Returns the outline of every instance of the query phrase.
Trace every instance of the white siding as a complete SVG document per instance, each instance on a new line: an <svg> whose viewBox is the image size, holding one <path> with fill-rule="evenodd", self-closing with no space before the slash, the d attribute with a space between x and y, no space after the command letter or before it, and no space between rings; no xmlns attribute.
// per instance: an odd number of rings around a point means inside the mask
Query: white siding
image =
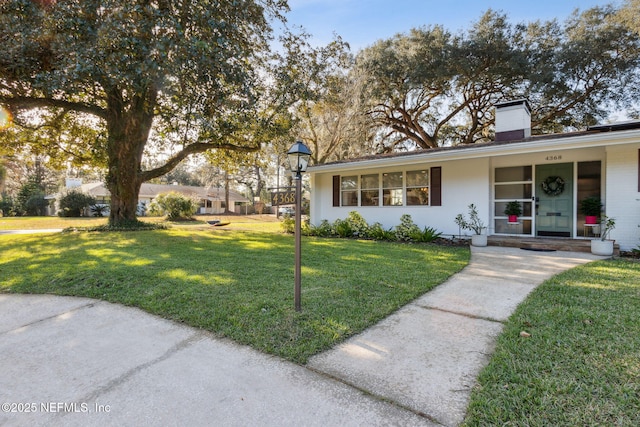
<svg viewBox="0 0 640 427"><path fill-rule="evenodd" d="M311 222L317 226L323 220L333 221L346 218L350 211L358 210L369 223L380 222L387 229L399 224L402 214L408 213L420 227L430 226L447 235L455 235L459 232L453 218L460 213L468 214L467 206L471 203L476 204L481 218L489 227L488 234L494 234L492 209L493 185L492 171L497 167L531 165L534 169L538 165L557 163L575 163L586 161L601 161L603 166L602 193L607 215L616 219L616 228L611 235L624 251L640 246L640 193L638 189L640 133L637 129L609 132L588 132L560 138L538 138L534 140L509 144L475 145L456 150L417 153L413 155L364 159L348 163L321 165L310 169L311 185ZM358 175L365 174L416 170L441 166L442 176L442 206L362 207L333 207L333 175ZM584 238L577 231L577 224L574 220L573 237ZM574 185L574 201L578 195ZM574 179L578 176L574 166Z"/></svg>
<svg viewBox="0 0 640 427"><path fill-rule="evenodd" d="M386 228L390 228L400 223L400 217L404 214L410 214L414 222L421 227L430 226L446 234L458 234L458 228L454 221L455 217L458 213L467 214L469 203L475 203L485 223L489 224L490 188L490 167L488 158L438 162L383 169L367 170L357 169L357 163L353 164L354 169L337 173L316 173L311 175L311 222L316 226L323 220L333 221L346 218L351 211L357 210L369 224L380 222ZM442 167L442 206L407 206L359 207L353 206L333 207L333 175L358 175L370 173L415 170L432 167Z"/></svg>
<svg viewBox="0 0 640 427"><path fill-rule="evenodd" d="M605 208L607 216L615 218L617 227L611 232L611 236L620 246L621 250L630 250L640 245L640 192L638 192L638 151L640 147L640 143L635 145L613 146L607 148L606 179L606 191Z"/></svg>

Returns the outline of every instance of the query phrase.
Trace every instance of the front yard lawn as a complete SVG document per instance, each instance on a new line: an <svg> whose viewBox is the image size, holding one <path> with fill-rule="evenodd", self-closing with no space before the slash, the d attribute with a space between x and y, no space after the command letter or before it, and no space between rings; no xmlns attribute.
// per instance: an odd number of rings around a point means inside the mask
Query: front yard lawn
<svg viewBox="0 0 640 427"><path fill-rule="evenodd" d="M591 263L568 271L550 279L535 290L511 317L499 339L490 363L479 376L479 385L472 395L466 426L512 425L535 426L640 426L640 263L627 260L616 260ZM521 331L529 332L531 337L521 337Z"/></svg>
<svg viewBox="0 0 640 427"><path fill-rule="evenodd" d="M168 230L98 233L70 233L47 235L0 235L0 292L29 293L45 293L91 297L132 306L230 338L258 349L299 363L375 323L445 280L469 262L468 248L452 248L423 244L406 244L338 239L304 238L302 252L302 313L294 312L293 301L294 237L284 234L205 227L176 227Z"/></svg>

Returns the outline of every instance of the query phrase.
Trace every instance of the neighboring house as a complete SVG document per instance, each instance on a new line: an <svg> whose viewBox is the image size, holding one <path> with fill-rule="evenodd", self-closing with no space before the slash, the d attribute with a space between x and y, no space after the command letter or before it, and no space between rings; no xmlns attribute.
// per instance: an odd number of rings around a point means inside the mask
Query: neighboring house
<svg viewBox="0 0 640 427"><path fill-rule="evenodd" d="M152 200L162 193L177 192L193 198L199 200L198 214L223 214L225 211L225 189L177 185L171 185L142 183L138 200L139 206L139 214L143 215ZM72 180L67 180L67 189L73 189L92 196L96 199L97 204L102 204L109 205L110 201L110 194L104 183L97 182L84 184L79 180ZM229 190L229 211L237 213L243 213L241 207L252 202L249 199L232 190Z"/></svg>
<svg viewBox="0 0 640 427"><path fill-rule="evenodd" d="M323 220L345 219L350 211L358 211L369 223L380 222L387 228L399 225L401 214L409 214L420 227L429 226L449 235L457 235L459 230L453 219L460 213L468 216L468 204L474 203L488 228L488 235L519 236L530 239L539 236L552 236L578 239L592 236L597 229L585 225L585 216L579 211L580 201L589 196L601 197L607 216L616 218L616 229L610 234L623 251L636 248L640 243L640 121L589 127L586 131L538 136L531 136L530 108L525 100L499 104L496 109L496 137L494 142L440 148L416 152L379 155L309 167L311 179L311 222L316 226ZM507 203L515 200L521 203L524 210L517 223L510 223L503 211Z"/></svg>

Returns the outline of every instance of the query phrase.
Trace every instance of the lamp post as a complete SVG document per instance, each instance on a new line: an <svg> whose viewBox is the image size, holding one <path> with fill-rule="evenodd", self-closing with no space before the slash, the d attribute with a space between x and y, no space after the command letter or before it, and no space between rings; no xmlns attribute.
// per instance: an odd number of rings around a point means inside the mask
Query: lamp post
<svg viewBox="0 0 640 427"><path fill-rule="evenodd" d="M291 170L294 176L296 182L295 197L295 269L294 278L295 282L294 289L294 303L296 311L301 311L301 174L306 171L311 152L307 146L299 140L292 145L287 154Z"/></svg>

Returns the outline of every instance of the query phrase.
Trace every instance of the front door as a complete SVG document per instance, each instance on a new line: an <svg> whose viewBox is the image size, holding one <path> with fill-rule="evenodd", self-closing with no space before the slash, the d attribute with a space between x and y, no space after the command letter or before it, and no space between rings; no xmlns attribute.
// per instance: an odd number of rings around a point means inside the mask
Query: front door
<svg viewBox="0 0 640 427"><path fill-rule="evenodd" d="M563 163L555 164L537 165L536 170L536 231L538 236L572 237L574 211L573 206L573 163Z"/></svg>

